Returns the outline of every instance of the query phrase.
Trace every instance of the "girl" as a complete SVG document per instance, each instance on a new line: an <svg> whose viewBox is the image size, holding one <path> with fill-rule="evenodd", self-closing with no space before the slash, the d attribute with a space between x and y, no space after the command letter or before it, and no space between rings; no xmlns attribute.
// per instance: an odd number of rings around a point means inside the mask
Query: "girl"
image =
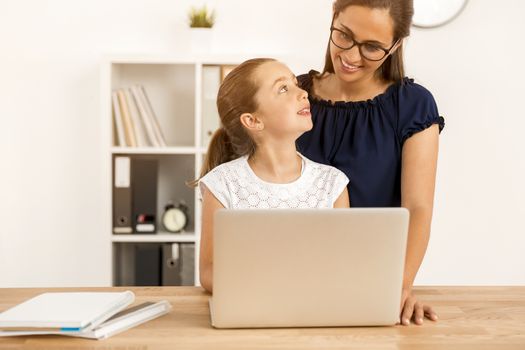
<svg viewBox="0 0 525 350"><path fill-rule="evenodd" d="M412 285L425 253L430 233L438 149L438 135L444 126L444 120L439 116L435 101L429 91L404 76L402 51L404 38L408 36L413 12L412 0L336 0L333 5L333 14L324 69L321 73L313 71L299 77L300 85L308 92L312 110L313 129L299 138L297 144L299 150L306 156L315 161L334 166L344 172L352 181L350 192L353 207L379 207L402 206L410 210L410 219L400 318L403 324L408 325L411 320L420 325L425 316L433 320L438 319L431 307L421 304L412 294Z"/></svg>
<svg viewBox="0 0 525 350"><path fill-rule="evenodd" d="M340 208L349 207L349 197L346 187L349 181L342 172L333 167L312 162L297 152L295 142L300 135L312 128L310 105L305 91L299 88L296 78L285 65L272 59L252 59L241 64L228 74L218 91L217 104L222 126L211 139L200 179L194 182L199 184L202 197L202 224L200 248L200 284L211 293L213 289L212 277L213 255L213 217L216 210L221 208L236 209L267 208Z"/></svg>

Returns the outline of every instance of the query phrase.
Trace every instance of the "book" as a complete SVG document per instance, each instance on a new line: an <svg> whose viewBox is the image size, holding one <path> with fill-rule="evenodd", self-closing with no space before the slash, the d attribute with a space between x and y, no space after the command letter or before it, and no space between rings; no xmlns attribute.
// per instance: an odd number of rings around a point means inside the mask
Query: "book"
<svg viewBox="0 0 525 350"><path fill-rule="evenodd" d="M74 336L95 339L104 339L144 323L151 320L167 314L172 308L169 302L164 300L154 303L150 301L125 310L115 315L99 326L91 331L75 334L64 334L68 336Z"/></svg>
<svg viewBox="0 0 525 350"><path fill-rule="evenodd" d="M136 147L137 145L134 127L131 118L123 89L117 90L117 94L119 102L121 115L123 120L124 129L125 133L126 143L129 147Z"/></svg>
<svg viewBox="0 0 525 350"><path fill-rule="evenodd" d="M156 133L155 133L152 121L151 120L146 109L144 101L142 99L142 95L139 87L140 86L136 85L131 87L131 92L136 103L142 121L145 128L146 134L150 144L154 147L160 147L160 143L157 139Z"/></svg>
<svg viewBox="0 0 525 350"><path fill-rule="evenodd" d="M156 116L154 112L149 99L144 88L144 86L140 85L139 87L139 91L143 100L145 104L146 110L149 116L150 120L152 120L153 128L154 131L157 139L161 147L166 147L167 145Z"/></svg>
<svg viewBox="0 0 525 350"><path fill-rule="evenodd" d="M61 335L94 339L105 339L129 329L166 314L172 309L171 304L165 300L154 302L146 302L129 308L113 314L103 322L95 326L86 328L80 330L74 329L70 330L42 329L37 330L23 329L0 330L0 336L18 336L41 335L51 334L52 335Z"/></svg>
<svg viewBox="0 0 525 350"><path fill-rule="evenodd" d="M120 106L117 95L116 91L112 91L112 95L113 115L114 119L114 123L116 130L116 134L117 138L115 141L116 146L124 147L128 146L126 144L123 124L122 117L120 113Z"/></svg>
<svg viewBox="0 0 525 350"><path fill-rule="evenodd" d="M80 292L58 293L43 293L9 309L0 314L0 331L41 331L72 332L87 331L96 327L118 312L122 310L133 302L135 298L131 291L124 292Z"/></svg>
<svg viewBox="0 0 525 350"><path fill-rule="evenodd" d="M129 87L123 90L127 104L130 117L134 128L137 144L138 147L144 147L148 146L147 138L144 129L142 125L142 119L140 116L136 102L131 93Z"/></svg>

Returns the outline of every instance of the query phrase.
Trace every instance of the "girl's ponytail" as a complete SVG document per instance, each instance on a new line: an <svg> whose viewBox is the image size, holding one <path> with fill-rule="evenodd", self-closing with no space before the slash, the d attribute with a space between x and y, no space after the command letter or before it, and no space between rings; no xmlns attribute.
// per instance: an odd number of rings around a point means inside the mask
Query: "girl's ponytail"
<svg viewBox="0 0 525 350"><path fill-rule="evenodd" d="M201 171L200 177L202 177L210 171L217 166L221 164L237 158L237 156L232 146L231 141L226 131L222 126L219 129L215 131L210 141L207 152Z"/></svg>
<svg viewBox="0 0 525 350"><path fill-rule="evenodd" d="M221 127L215 131L209 143L205 159L201 169L200 175L198 179L188 182L187 185L192 187L196 187L201 178L218 165L237 158L231 144L230 139L226 131L223 127Z"/></svg>

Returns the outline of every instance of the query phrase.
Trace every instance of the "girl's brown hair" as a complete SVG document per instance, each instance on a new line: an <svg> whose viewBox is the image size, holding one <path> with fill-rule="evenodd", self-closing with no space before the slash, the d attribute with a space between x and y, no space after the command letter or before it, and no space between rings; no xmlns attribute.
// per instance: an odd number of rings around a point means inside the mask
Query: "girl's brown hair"
<svg viewBox="0 0 525 350"><path fill-rule="evenodd" d="M255 151L256 146L254 141L242 124L240 120L240 116L245 113L253 113L257 111L258 105L255 96L259 89L259 85L254 76L255 72L262 64L276 60L269 58L256 58L245 61L235 68L226 76L219 89L217 97L217 105L221 126L213 135L210 141L207 153L201 171L199 179L189 182L188 185L195 187L201 178L218 165L245 155L252 155Z"/></svg>
<svg viewBox="0 0 525 350"><path fill-rule="evenodd" d="M394 24L394 42L409 36L412 19L414 13L412 0L336 0L333 5L334 14L333 15L332 23L339 14L347 7L353 5L362 6L370 8L388 9ZM395 52L389 55L377 71L378 76L386 81L402 82L405 73L403 59L403 44L402 42ZM325 64L321 76L327 73L334 73L334 68L330 53L330 41L329 39L325 60Z"/></svg>

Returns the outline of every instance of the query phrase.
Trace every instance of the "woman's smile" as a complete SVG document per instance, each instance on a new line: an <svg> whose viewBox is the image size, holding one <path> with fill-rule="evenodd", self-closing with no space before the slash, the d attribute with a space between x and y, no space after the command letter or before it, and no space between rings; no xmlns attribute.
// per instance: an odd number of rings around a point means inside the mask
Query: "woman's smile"
<svg viewBox="0 0 525 350"><path fill-rule="evenodd" d="M348 73L354 73L360 70L362 66L354 65L347 62L341 57L343 56L339 56L339 57L341 64L341 68L343 72Z"/></svg>

